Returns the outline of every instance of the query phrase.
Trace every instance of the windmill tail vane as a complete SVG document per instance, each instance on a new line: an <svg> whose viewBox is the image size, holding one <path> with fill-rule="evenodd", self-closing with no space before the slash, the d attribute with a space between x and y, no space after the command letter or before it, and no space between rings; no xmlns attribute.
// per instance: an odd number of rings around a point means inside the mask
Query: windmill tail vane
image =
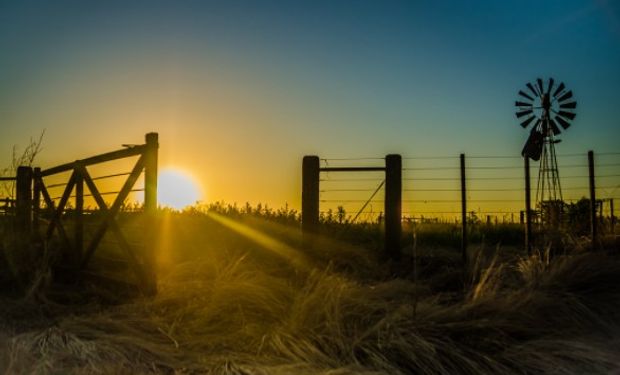
<svg viewBox="0 0 620 375"><path fill-rule="evenodd" d="M543 144L544 140L544 136L542 132L538 130L535 126L531 131L529 136L523 148L522 152L522 156L527 157L535 161L539 161L542 153Z"/></svg>

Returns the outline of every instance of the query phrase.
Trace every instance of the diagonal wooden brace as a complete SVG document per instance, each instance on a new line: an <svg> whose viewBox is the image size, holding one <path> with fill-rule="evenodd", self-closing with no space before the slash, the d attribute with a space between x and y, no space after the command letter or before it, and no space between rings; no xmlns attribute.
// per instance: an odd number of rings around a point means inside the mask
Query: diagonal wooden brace
<svg viewBox="0 0 620 375"><path fill-rule="evenodd" d="M54 214L53 218L48 227L46 235L46 240L49 240L51 237L55 228L57 228L60 236L63 241L69 250L72 247L65 230L61 220L60 220L64 206L61 206L57 209L46 188L41 176L38 176L39 181L41 193L48 208L51 209Z"/></svg>
<svg viewBox="0 0 620 375"><path fill-rule="evenodd" d="M146 278L142 267L134 252L132 251L131 246L126 239L116 221L112 218L109 222L109 226L112 230L116 237L122 250L126 253L136 276L140 282L145 282ZM107 205L101 195L92 178L89 174L86 168L82 167L80 172L98 206L106 216L110 214Z"/></svg>
<svg viewBox="0 0 620 375"><path fill-rule="evenodd" d="M86 266L107 230L113 224L116 216L125 200L133 187L134 186L144 167L144 158L142 155L137 162L133 169L112 205L109 209L106 209L103 222L96 231L90 243L85 252L85 254L81 264L81 269ZM94 192L91 185L92 179L87 177L86 182L94 196L98 195L101 199L101 194L95 194L96 188Z"/></svg>
<svg viewBox="0 0 620 375"><path fill-rule="evenodd" d="M58 205L50 223L47 230L46 237L49 240L53 234L53 232L56 226L62 224L60 223L62 216L62 214L67 203L76 181L76 175L75 170L71 176Z"/></svg>

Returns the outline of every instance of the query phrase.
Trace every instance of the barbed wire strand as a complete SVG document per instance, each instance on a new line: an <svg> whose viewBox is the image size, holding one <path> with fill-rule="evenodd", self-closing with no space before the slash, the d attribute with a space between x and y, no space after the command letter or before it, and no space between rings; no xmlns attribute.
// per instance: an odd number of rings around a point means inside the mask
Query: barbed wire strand
<svg viewBox="0 0 620 375"><path fill-rule="evenodd" d="M119 191L111 191L109 192L102 192L98 194L102 196L109 195L118 194L121 192ZM133 189L128 192L138 192L145 191L144 187L139 189ZM95 195L91 194L85 194L82 196L87 197L92 197ZM60 196L51 198L53 200L57 200L62 198L62 196ZM69 198L76 198L76 195L70 195Z"/></svg>
<svg viewBox="0 0 620 375"><path fill-rule="evenodd" d="M98 180L110 178L122 176L127 176L131 174L131 172L123 172L125 173L120 173L107 175L95 177L92 178L93 182L95 180Z"/></svg>

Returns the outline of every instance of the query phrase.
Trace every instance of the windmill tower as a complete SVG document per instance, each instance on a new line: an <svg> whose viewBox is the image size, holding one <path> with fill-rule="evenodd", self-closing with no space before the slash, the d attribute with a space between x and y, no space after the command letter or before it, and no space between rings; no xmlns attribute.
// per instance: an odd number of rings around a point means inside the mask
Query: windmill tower
<svg viewBox="0 0 620 375"><path fill-rule="evenodd" d="M529 92L519 91L520 100L514 103L518 108L516 114L517 118L522 119L521 126L525 129L533 123L529 136L522 150L522 155L535 161L539 161L538 177L536 195L536 205L540 208L542 223L555 226L559 224L563 206L563 201L556 154L555 145L561 141L555 137L561 133L560 127L564 130L569 128L576 115L574 111L577 103L572 100L574 94L566 88L563 82L554 88L554 79L550 78L546 87L542 79L538 78L535 83L527 83L526 87Z"/></svg>

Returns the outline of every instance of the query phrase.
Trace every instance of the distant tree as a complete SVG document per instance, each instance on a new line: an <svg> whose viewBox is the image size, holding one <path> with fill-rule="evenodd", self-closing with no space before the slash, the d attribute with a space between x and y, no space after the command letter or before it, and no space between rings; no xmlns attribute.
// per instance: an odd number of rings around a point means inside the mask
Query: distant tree
<svg viewBox="0 0 620 375"><path fill-rule="evenodd" d="M346 211L343 206L338 206L337 209L337 219L339 224L341 224L345 221L346 215Z"/></svg>
<svg viewBox="0 0 620 375"><path fill-rule="evenodd" d="M589 233L591 224L590 215L590 199L582 198L578 201L573 203L566 204L566 214L568 227L574 235L586 235Z"/></svg>
<svg viewBox="0 0 620 375"><path fill-rule="evenodd" d="M333 211L330 207L330 210L329 208L324 216L324 221L328 223L330 223L334 221L334 216Z"/></svg>
<svg viewBox="0 0 620 375"><path fill-rule="evenodd" d="M19 166L33 166L34 161L41 150L45 130L43 130L38 138L30 138L29 143L22 152L19 151L15 144L12 149L11 163L0 171L0 175L8 177L15 177ZM13 197L15 192L15 182L7 184L2 184L2 188L0 191L0 195L3 195Z"/></svg>
<svg viewBox="0 0 620 375"><path fill-rule="evenodd" d="M479 217L477 215L475 211L470 211L468 216L467 220L469 224L479 224L481 221Z"/></svg>

